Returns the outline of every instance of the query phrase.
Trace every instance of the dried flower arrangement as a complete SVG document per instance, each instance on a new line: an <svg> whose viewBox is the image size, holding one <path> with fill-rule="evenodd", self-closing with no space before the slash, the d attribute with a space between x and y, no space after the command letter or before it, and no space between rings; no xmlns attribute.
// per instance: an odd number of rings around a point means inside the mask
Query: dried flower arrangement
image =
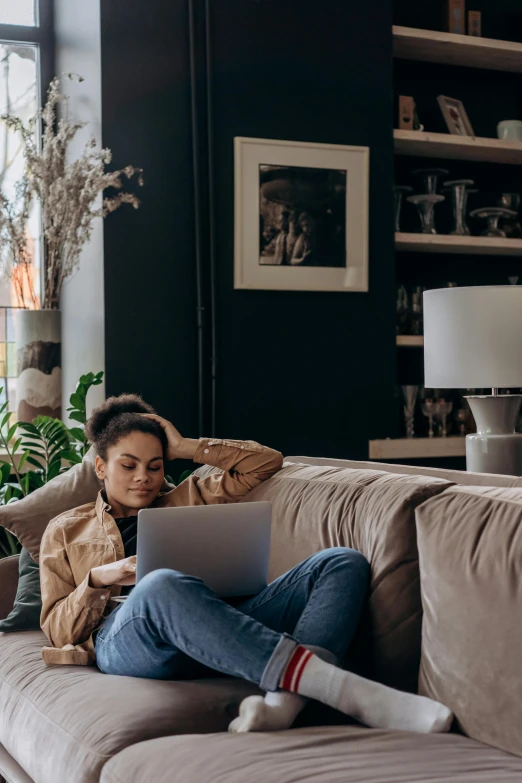
<svg viewBox="0 0 522 783"><path fill-rule="evenodd" d="M36 296L30 272L31 258L27 228L27 224L33 199L37 199L41 207L44 251L44 267L42 301L42 309L58 309L64 280L72 274L78 266L82 249L91 237L94 218L103 218L126 203L138 208L140 201L134 194L122 191L104 199L101 207L97 206L98 194L109 188L120 191L124 180L137 175L139 185L143 185L142 170L130 165L119 171L106 172L105 167L111 162L112 154L109 149L97 149L95 139L91 137L78 158L70 162L69 144L85 123L71 121L68 116L68 99L60 90L60 77L55 77L50 84L44 108L25 125L20 118L8 115L0 117L8 127L18 131L22 137L26 171L17 185L15 198L11 202L0 192L0 256L4 273L12 276L21 307L27 307L26 290L30 292L31 306L35 308ZM42 144L38 144L36 132L40 118L43 122ZM84 80L73 74L62 74L64 78ZM63 108L58 118L58 105Z"/></svg>

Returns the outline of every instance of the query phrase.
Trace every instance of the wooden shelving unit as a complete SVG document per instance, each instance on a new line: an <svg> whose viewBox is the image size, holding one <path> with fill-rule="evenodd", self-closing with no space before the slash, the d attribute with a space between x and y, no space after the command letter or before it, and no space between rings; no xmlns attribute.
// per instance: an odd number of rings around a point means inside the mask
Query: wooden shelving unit
<svg viewBox="0 0 522 783"><path fill-rule="evenodd" d="M467 137L445 134L405 130L394 130L394 141L396 154L407 156L464 160L517 165L522 165L522 142L505 141L493 138Z"/></svg>
<svg viewBox="0 0 522 783"><path fill-rule="evenodd" d="M393 26L393 54L394 58L517 73L522 73L522 43L475 37L407 27ZM395 154L427 159L434 158L522 166L522 142L505 141L494 138L463 137L446 133L436 133L396 129L394 133ZM522 257L522 239L475 236L433 235L409 233L396 233L396 250L406 252ZM369 441L369 458L373 460L406 460L466 457L466 438L461 436L425 438L391 438ZM420 348L425 344L422 336L396 335L397 347Z"/></svg>
<svg viewBox="0 0 522 783"><path fill-rule="evenodd" d="M492 237L443 235L439 234L432 235L428 234L404 233L400 232L395 235L397 250L409 252L443 253L448 254L488 255L511 256L522 256L522 239L512 239Z"/></svg>
<svg viewBox="0 0 522 783"><path fill-rule="evenodd" d="M424 335L396 335L396 345L399 347L423 347L424 343Z"/></svg>
<svg viewBox="0 0 522 783"><path fill-rule="evenodd" d="M522 72L522 44L492 39L453 34L444 32L397 26L393 26L393 53L395 58L439 63L512 72Z"/></svg>
<svg viewBox="0 0 522 783"><path fill-rule="evenodd" d="M452 436L452 437L414 438L408 438L376 440L369 441L369 458L373 460L430 458L447 457L465 457L465 436Z"/></svg>

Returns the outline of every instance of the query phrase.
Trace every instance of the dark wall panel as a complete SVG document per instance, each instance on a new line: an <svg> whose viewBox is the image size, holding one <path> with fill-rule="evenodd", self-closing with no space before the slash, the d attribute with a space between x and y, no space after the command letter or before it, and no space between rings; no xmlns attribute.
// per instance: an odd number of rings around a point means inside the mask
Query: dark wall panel
<svg viewBox="0 0 522 783"><path fill-rule="evenodd" d="M371 3L299 0L208 0L211 48L216 240L217 424L214 435L261 440L286 452L365 458L368 438L394 433L395 399L394 298L391 0L379 4L378 13ZM105 223L107 385L109 393L138 389L187 435L208 434L197 432L197 346L188 18L188 2L160 0L114 0L102 4L103 142L115 150L115 166L133 163L146 169L142 208L138 211L122 210ZM233 290L233 138L240 135L291 140L369 145L370 149L370 292L362 294Z"/></svg>
<svg viewBox="0 0 522 783"><path fill-rule="evenodd" d="M210 32L212 45L213 101L218 260L218 430L240 438L250 437L276 444L283 452L366 458L368 437L390 433L395 418L394 385L394 270L392 208L393 161L392 126L391 4L381 3L378 14L371 3L313 2L309 0L214 0L210 4ZM233 136L361 145L370 145L370 293L241 291L233 288Z"/></svg>
<svg viewBox="0 0 522 783"><path fill-rule="evenodd" d="M103 142L114 151L114 166L120 167L130 163L144 168L145 186L137 191L143 203L138 211L123 207L105 221L105 282L107 394L140 391L162 414L175 420L183 434L197 437L197 372L192 170L191 153L190 93L187 8L185 2L160 0L145 3L140 0L113 0L101 4L102 38Z"/></svg>

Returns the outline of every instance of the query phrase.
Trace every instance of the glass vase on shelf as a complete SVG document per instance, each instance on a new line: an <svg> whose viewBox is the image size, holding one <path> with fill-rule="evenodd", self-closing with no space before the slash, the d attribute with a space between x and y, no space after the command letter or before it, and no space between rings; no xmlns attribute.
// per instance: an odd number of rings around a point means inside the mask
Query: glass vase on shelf
<svg viewBox="0 0 522 783"><path fill-rule="evenodd" d="M422 404L421 408L423 415L428 418L429 424L428 437L434 437L434 429L433 425L434 419L437 415L439 411L439 403L432 398L426 398Z"/></svg>

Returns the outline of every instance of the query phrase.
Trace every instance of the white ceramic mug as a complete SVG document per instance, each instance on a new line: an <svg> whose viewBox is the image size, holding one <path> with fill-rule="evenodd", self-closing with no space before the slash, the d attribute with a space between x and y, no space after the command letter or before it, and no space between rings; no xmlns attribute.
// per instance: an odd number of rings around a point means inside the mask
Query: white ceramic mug
<svg viewBox="0 0 522 783"><path fill-rule="evenodd" d="M504 140L522 141L522 121L518 120L505 120L498 123L497 130L498 138Z"/></svg>

